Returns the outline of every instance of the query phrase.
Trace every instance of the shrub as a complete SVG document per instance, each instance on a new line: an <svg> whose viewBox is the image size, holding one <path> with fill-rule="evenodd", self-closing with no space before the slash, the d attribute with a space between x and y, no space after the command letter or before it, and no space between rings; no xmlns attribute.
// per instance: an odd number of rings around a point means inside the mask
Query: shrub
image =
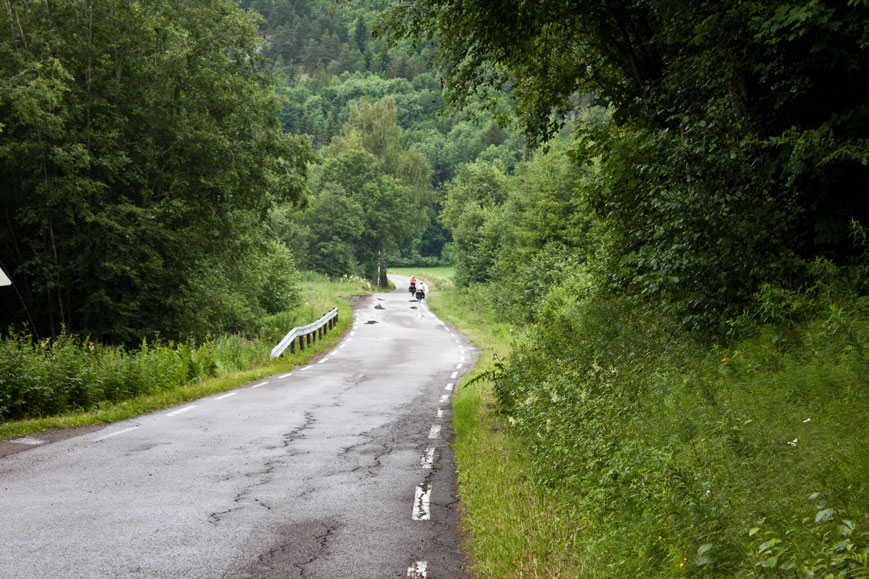
<svg viewBox="0 0 869 579"><path fill-rule="evenodd" d="M869 331L869 315L859 294L819 283L802 293L767 288L758 295L761 307L735 330L732 343L711 347L680 330L681 322L628 299L583 291L574 279L548 293L539 321L494 375L499 406L531 449L536 480L574 495L586 541L583 556L591 575L616 577L729 576L858 576L866 571L866 555L869 551L869 480L869 445L862 427L869 407L865 337Z"/></svg>
<svg viewBox="0 0 869 579"><path fill-rule="evenodd" d="M177 344L143 341L139 349L130 351L124 348L95 344L91 350L87 339L65 333L53 341L36 341L29 334L11 332L0 340L0 419L15 419L46 416L74 410L89 409L101 402L117 402L134 397L179 387L199 379L228 374L269 362L270 341L249 339L238 336L226 336L197 344L192 341Z"/></svg>

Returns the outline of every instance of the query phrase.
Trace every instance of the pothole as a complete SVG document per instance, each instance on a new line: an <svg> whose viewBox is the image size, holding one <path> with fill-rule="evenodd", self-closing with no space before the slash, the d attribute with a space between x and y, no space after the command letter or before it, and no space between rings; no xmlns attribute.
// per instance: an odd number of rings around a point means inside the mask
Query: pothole
<svg viewBox="0 0 869 579"><path fill-rule="evenodd" d="M375 320L370 320L365 323L367 324L374 324L379 323Z"/></svg>
<svg viewBox="0 0 869 579"><path fill-rule="evenodd" d="M374 309L383 310L385 309L382 305L378 304L374 307Z"/></svg>

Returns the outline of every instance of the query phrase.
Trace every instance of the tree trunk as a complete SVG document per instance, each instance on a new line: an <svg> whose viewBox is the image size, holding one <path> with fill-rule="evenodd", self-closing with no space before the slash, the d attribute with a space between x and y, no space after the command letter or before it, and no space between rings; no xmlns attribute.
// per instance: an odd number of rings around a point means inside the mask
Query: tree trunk
<svg viewBox="0 0 869 579"><path fill-rule="evenodd" d="M386 250L381 248L380 252L379 273L379 283L380 287L385 288L389 287L389 284L387 276L387 271Z"/></svg>

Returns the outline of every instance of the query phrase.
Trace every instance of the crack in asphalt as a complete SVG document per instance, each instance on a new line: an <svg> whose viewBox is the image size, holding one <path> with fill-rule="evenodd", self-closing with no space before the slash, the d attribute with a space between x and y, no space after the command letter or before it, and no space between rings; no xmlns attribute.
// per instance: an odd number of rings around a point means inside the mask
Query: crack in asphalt
<svg viewBox="0 0 869 579"><path fill-rule="evenodd" d="M284 466L286 459L309 453L300 451L291 450L281 454L281 456L270 459L265 462L261 471L248 472L242 475L245 478L257 478L259 479L241 488L236 494L232 501L238 506L226 510L213 512L208 515L208 522L216 526L228 514L245 508L244 501L249 500L250 496L256 488L269 484L272 480L272 476L279 467ZM283 435L281 446L266 447L270 450L290 448L291 444L297 440L304 437L304 431L312 426L317 421L311 411L305 411L304 416L304 423ZM262 502L257 498L253 498L253 503L270 511L270 506Z"/></svg>
<svg viewBox="0 0 869 579"><path fill-rule="evenodd" d="M277 538L271 546L267 546L253 561L229 568L221 575L226 579L250 578L263 579L304 579L311 576L308 567L318 561L328 551L330 539L343 527L340 522L329 519L315 519L278 527L273 531Z"/></svg>
<svg viewBox="0 0 869 579"><path fill-rule="evenodd" d="M314 538L319 542L317 550L306 562L296 565L299 568L300 574L303 579L308 576L305 568L316 561L321 555L326 548L329 538L338 530L338 526L334 522L331 526L327 526L324 533Z"/></svg>

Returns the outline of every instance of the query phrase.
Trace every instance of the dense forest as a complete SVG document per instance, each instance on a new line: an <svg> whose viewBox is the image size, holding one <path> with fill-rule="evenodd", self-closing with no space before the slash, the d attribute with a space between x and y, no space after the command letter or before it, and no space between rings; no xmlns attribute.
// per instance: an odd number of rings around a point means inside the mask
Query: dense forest
<svg viewBox="0 0 869 579"><path fill-rule="evenodd" d="M490 373L499 410L530 450L534 481L570 496L588 539L579 549L592 576L869 576L869 444L864 434L869 400L869 277L869 3L859 0L705 2L649 0L598 1L268 0L136 3L56 1L40 3L8 1L0 16L0 264L14 284L0 292L0 324L44 338L71 332L130 346L149 336L200 340L215 332L253 332L260 318L296 307L298 269L384 282L388 266L452 264L459 289L526 335Z"/></svg>

